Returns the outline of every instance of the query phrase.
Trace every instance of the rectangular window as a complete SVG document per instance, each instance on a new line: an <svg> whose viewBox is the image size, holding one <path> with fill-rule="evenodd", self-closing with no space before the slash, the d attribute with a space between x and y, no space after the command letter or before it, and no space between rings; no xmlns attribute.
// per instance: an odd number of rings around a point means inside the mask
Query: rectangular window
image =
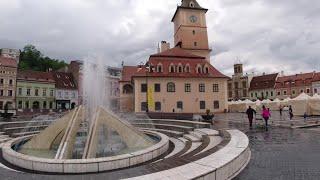
<svg viewBox="0 0 320 180"><path fill-rule="evenodd" d="M245 88L243 91L243 97L247 97L247 90Z"/></svg>
<svg viewBox="0 0 320 180"><path fill-rule="evenodd" d="M295 89L294 91L293 89L292 94L295 95L296 93Z"/></svg>
<svg viewBox="0 0 320 180"><path fill-rule="evenodd" d="M161 85L159 84L155 84L154 87L155 92L161 92Z"/></svg>
<svg viewBox="0 0 320 180"><path fill-rule="evenodd" d="M13 85L13 80L11 78L9 81L9 85Z"/></svg>
<svg viewBox="0 0 320 180"><path fill-rule="evenodd" d="M177 104L177 109L183 109L183 102L182 101L178 101Z"/></svg>
<svg viewBox="0 0 320 180"><path fill-rule="evenodd" d="M155 102L155 111L161 111L161 102Z"/></svg>
<svg viewBox="0 0 320 180"><path fill-rule="evenodd" d="M2 90L0 90L0 96L4 96L4 91Z"/></svg>
<svg viewBox="0 0 320 180"><path fill-rule="evenodd" d="M27 91L27 96L30 96L31 94L31 89L28 88Z"/></svg>
<svg viewBox="0 0 320 180"><path fill-rule="evenodd" d="M232 88L232 83L228 83L228 89L231 90Z"/></svg>
<svg viewBox="0 0 320 180"><path fill-rule="evenodd" d="M0 109L3 109L3 101L0 101Z"/></svg>
<svg viewBox="0 0 320 180"><path fill-rule="evenodd" d="M287 95L287 91L283 91L283 94L286 95Z"/></svg>
<svg viewBox="0 0 320 180"><path fill-rule="evenodd" d="M12 90L8 90L8 96L12 97L13 95L13 91Z"/></svg>
<svg viewBox="0 0 320 180"><path fill-rule="evenodd" d="M147 103L145 102L141 102L141 110L142 112L147 111Z"/></svg>
<svg viewBox="0 0 320 180"><path fill-rule="evenodd" d="M200 108L201 110L206 109L206 105L205 101L200 101Z"/></svg>
<svg viewBox="0 0 320 180"><path fill-rule="evenodd" d="M0 84L4 84L4 79L0 79Z"/></svg>
<svg viewBox="0 0 320 180"><path fill-rule="evenodd" d="M72 94L73 99L74 98L76 98L76 93L74 91Z"/></svg>
<svg viewBox="0 0 320 180"><path fill-rule="evenodd" d="M309 93L310 93L310 89L307 89L306 92Z"/></svg>
<svg viewBox="0 0 320 180"><path fill-rule="evenodd" d="M302 88L300 92L303 93L304 91Z"/></svg>
<svg viewBox="0 0 320 180"><path fill-rule="evenodd" d="M35 96L39 96L39 89L35 89Z"/></svg>
<svg viewBox="0 0 320 180"><path fill-rule="evenodd" d="M269 92L267 90L266 95L267 98L269 96Z"/></svg>
<svg viewBox="0 0 320 180"><path fill-rule="evenodd" d="M220 107L219 101L214 101L214 109L219 109Z"/></svg>
<svg viewBox="0 0 320 180"><path fill-rule="evenodd" d="M187 83L185 85L185 92L191 92L191 84Z"/></svg>
<svg viewBox="0 0 320 180"><path fill-rule="evenodd" d="M281 94L280 90L279 92L278 90L278 96L282 95Z"/></svg>
<svg viewBox="0 0 320 180"><path fill-rule="evenodd" d="M314 93L318 93L317 89L315 87L314 92Z"/></svg>
<svg viewBox="0 0 320 180"><path fill-rule="evenodd" d="M43 95L44 97L47 96L47 90L45 89L43 89Z"/></svg>
<svg viewBox="0 0 320 180"><path fill-rule="evenodd" d="M197 46L197 42L194 42L194 46Z"/></svg>
<svg viewBox="0 0 320 180"><path fill-rule="evenodd" d="M18 108L21 109L22 109L22 101L19 101L18 104Z"/></svg>
<svg viewBox="0 0 320 180"><path fill-rule="evenodd" d="M213 92L219 92L219 84L213 84Z"/></svg>
<svg viewBox="0 0 320 180"><path fill-rule="evenodd" d="M45 100L43 103L43 109L47 109L47 102Z"/></svg>
<svg viewBox="0 0 320 180"><path fill-rule="evenodd" d="M29 109L29 101L26 101L25 104L26 109Z"/></svg>
<svg viewBox="0 0 320 180"><path fill-rule="evenodd" d="M142 93L146 93L147 91L147 84L141 84L141 91Z"/></svg>
<svg viewBox="0 0 320 180"><path fill-rule="evenodd" d="M18 95L22 95L22 88L19 88L18 91Z"/></svg>
<svg viewBox="0 0 320 180"><path fill-rule="evenodd" d="M271 97L275 96L274 95L274 92L272 90L271 92Z"/></svg>
<svg viewBox="0 0 320 180"><path fill-rule="evenodd" d="M247 88L247 82L245 81L242 82L242 87L245 88Z"/></svg>
<svg viewBox="0 0 320 180"><path fill-rule="evenodd" d="M205 92L205 84L201 83L200 85L199 83L199 92Z"/></svg>
<svg viewBox="0 0 320 180"><path fill-rule="evenodd" d="M53 102L50 102L49 104L49 108L52 109L53 109Z"/></svg>
<svg viewBox="0 0 320 180"><path fill-rule="evenodd" d="M50 90L50 96L53 97L54 95L54 90Z"/></svg>
<svg viewBox="0 0 320 180"><path fill-rule="evenodd" d="M253 98L253 93L251 93L251 97Z"/></svg>
<svg viewBox="0 0 320 180"><path fill-rule="evenodd" d="M258 96L258 94L256 92L255 95L256 99Z"/></svg>

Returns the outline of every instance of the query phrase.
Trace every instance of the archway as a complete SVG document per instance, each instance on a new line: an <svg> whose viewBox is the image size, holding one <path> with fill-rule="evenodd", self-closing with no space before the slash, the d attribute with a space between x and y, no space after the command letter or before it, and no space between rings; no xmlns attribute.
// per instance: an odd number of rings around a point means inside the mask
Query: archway
<svg viewBox="0 0 320 180"><path fill-rule="evenodd" d="M34 101L36 102L33 102L32 108L35 109L39 109L40 107L40 103L38 101Z"/></svg>

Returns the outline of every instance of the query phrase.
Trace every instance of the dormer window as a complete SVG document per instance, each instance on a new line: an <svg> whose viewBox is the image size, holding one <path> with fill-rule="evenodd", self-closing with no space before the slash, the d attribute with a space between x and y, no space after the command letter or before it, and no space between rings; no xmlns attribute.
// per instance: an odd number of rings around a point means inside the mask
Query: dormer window
<svg viewBox="0 0 320 180"><path fill-rule="evenodd" d="M159 73L163 72L163 68L162 64L158 64L157 67L157 72Z"/></svg>
<svg viewBox="0 0 320 180"><path fill-rule="evenodd" d="M188 63L185 67L185 72L190 73L190 65Z"/></svg>
<svg viewBox="0 0 320 180"><path fill-rule="evenodd" d="M189 6L193 8L195 6L194 3L195 2L190 2Z"/></svg>
<svg viewBox="0 0 320 180"><path fill-rule="evenodd" d="M182 73L183 72L183 68L182 64L179 64L178 69L178 73Z"/></svg>
<svg viewBox="0 0 320 180"><path fill-rule="evenodd" d="M198 74L202 73L202 68L200 64L198 64L197 67L197 72Z"/></svg>
<svg viewBox="0 0 320 180"><path fill-rule="evenodd" d="M172 63L169 68L169 72L172 73L176 72L175 71L175 67Z"/></svg>
<svg viewBox="0 0 320 180"><path fill-rule="evenodd" d="M209 73L209 69L207 65L206 64L203 70L204 74L208 74Z"/></svg>

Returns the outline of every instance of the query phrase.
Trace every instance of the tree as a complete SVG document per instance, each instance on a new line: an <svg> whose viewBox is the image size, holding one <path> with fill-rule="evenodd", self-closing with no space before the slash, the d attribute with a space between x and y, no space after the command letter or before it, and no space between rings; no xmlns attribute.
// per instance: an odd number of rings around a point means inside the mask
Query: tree
<svg viewBox="0 0 320 180"><path fill-rule="evenodd" d="M39 50L38 51L34 45L27 45L22 49L24 50L20 53L20 57L19 68L23 70L27 70L44 71L44 72L50 70L48 69L57 70L66 66L67 65L64 61L53 59L52 59L49 57L44 57L44 56Z"/></svg>

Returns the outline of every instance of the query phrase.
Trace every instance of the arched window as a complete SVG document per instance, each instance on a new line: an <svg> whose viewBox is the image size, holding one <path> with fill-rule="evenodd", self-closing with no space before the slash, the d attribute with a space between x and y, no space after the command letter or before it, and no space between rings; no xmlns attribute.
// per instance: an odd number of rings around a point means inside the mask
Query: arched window
<svg viewBox="0 0 320 180"><path fill-rule="evenodd" d="M185 72L190 73L191 69L190 70L190 65L188 63L185 67Z"/></svg>
<svg viewBox="0 0 320 180"><path fill-rule="evenodd" d="M163 68L162 64L158 64L157 67L157 72L159 73L163 72Z"/></svg>
<svg viewBox="0 0 320 180"><path fill-rule="evenodd" d="M209 73L209 69L207 65L205 65L203 70L204 74L208 74Z"/></svg>
<svg viewBox="0 0 320 180"><path fill-rule="evenodd" d="M189 6L192 7L194 7L194 2L190 2Z"/></svg>
<svg viewBox="0 0 320 180"><path fill-rule="evenodd" d="M132 85L128 84L125 84L123 87L123 94L132 94L133 93L133 89Z"/></svg>
<svg viewBox="0 0 320 180"><path fill-rule="evenodd" d="M169 72L172 73L176 72L175 71L175 67L172 63L169 68Z"/></svg>
<svg viewBox="0 0 320 180"><path fill-rule="evenodd" d="M182 64L179 64L178 67L178 73L182 73L183 72L183 68Z"/></svg>
<svg viewBox="0 0 320 180"><path fill-rule="evenodd" d="M197 65L197 71L196 69L197 73L200 73L198 74L202 73L202 68L200 64Z"/></svg>
<svg viewBox="0 0 320 180"><path fill-rule="evenodd" d="M175 92L175 84L173 82L169 82L167 85L167 92Z"/></svg>

